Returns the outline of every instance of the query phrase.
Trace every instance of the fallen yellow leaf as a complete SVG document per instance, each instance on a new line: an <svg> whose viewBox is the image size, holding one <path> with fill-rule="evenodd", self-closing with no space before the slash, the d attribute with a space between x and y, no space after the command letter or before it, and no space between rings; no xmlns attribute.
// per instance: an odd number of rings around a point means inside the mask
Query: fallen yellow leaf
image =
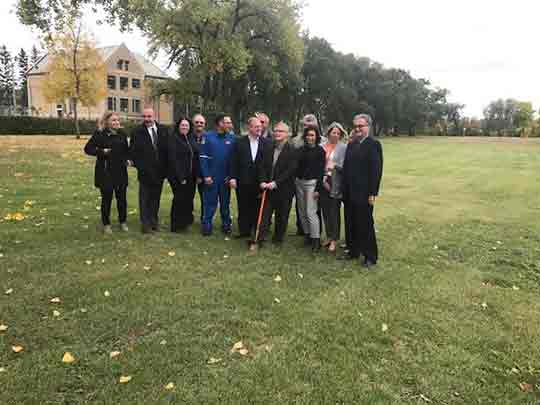
<svg viewBox="0 0 540 405"><path fill-rule="evenodd" d="M216 364L222 361L222 360L223 359L219 358L210 357L210 358L207 362L207 364Z"/></svg>
<svg viewBox="0 0 540 405"><path fill-rule="evenodd" d="M7 295L8 295L12 294L14 290L11 288L5 291L6 296Z"/></svg>
<svg viewBox="0 0 540 405"><path fill-rule="evenodd" d="M109 355L111 359L112 359L120 355L122 353L119 351L111 351Z"/></svg>
<svg viewBox="0 0 540 405"><path fill-rule="evenodd" d="M131 376L120 376L119 381L119 383L124 384L130 382L132 378Z"/></svg>
<svg viewBox="0 0 540 405"><path fill-rule="evenodd" d="M0 324L0 332L4 332L8 330L8 326L4 324Z"/></svg>
<svg viewBox="0 0 540 405"><path fill-rule="evenodd" d="M166 389L164 390L173 390L175 388L175 384L171 382L169 383L167 385L166 384L164 388Z"/></svg>
<svg viewBox="0 0 540 405"><path fill-rule="evenodd" d="M387 324L385 323L383 323L381 327L381 330L384 332L388 331L389 328Z"/></svg>
<svg viewBox="0 0 540 405"><path fill-rule="evenodd" d="M275 297L277 298L274 298L274 302L278 304L281 302L279 298Z"/></svg>
<svg viewBox="0 0 540 405"><path fill-rule="evenodd" d="M110 292L109 291L105 291L104 294L105 297L109 297L110 296Z"/></svg>
<svg viewBox="0 0 540 405"><path fill-rule="evenodd" d="M277 275L274 279L275 282L281 282L282 280L281 276L279 275Z"/></svg>
<svg viewBox="0 0 540 405"><path fill-rule="evenodd" d="M61 314L59 311L55 310L53 312L53 316L55 317L59 317Z"/></svg>
<svg viewBox="0 0 540 405"><path fill-rule="evenodd" d="M241 349L237 352L240 354L244 356L245 356L249 353L248 349L242 348L244 349Z"/></svg>
<svg viewBox="0 0 540 405"><path fill-rule="evenodd" d="M231 352L235 352L239 350L244 348L244 345L242 341L238 341L238 342L234 344L231 350Z"/></svg>
<svg viewBox="0 0 540 405"><path fill-rule="evenodd" d="M51 299L50 302L53 303L61 303L61 299L59 297L55 297Z"/></svg>
<svg viewBox="0 0 540 405"><path fill-rule="evenodd" d="M16 346L12 346L12 351L15 353L19 353L23 351L24 351L24 347L17 345Z"/></svg>
<svg viewBox="0 0 540 405"><path fill-rule="evenodd" d="M177 254L173 251L169 251L171 252L168 252L168 255L171 257L173 257Z"/></svg>
<svg viewBox="0 0 540 405"><path fill-rule="evenodd" d="M65 352L67 353L64 353L62 360L63 363L65 363L69 364L74 362L75 360L74 356L69 352Z"/></svg>

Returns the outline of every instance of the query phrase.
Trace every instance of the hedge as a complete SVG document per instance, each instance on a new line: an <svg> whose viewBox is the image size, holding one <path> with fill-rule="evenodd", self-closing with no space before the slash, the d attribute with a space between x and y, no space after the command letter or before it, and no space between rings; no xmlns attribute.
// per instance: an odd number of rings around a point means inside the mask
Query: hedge
<svg viewBox="0 0 540 405"><path fill-rule="evenodd" d="M75 135L75 124L73 120L56 118L43 118L24 116L0 116L0 135ZM97 124L95 120L87 120L83 119L78 121L81 135L88 135L94 132ZM133 121L123 120L122 125L125 130L129 131L140 123Z"/></svg>

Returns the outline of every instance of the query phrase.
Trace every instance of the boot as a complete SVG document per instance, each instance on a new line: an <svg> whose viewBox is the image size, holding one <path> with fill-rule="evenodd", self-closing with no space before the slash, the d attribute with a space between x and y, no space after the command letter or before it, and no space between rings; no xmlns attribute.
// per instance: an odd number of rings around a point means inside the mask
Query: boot
<svg viewBox="0 0 540 405"><path fill-rule="evenodd" d="M312 245L312 250L313 252L317 252L321 249L321 245L320 238L313 238L311 239Z"/></svg>
<svg viewBox="0 0 540 405"><path fill-rule="evenodd" d="M312 241L310 236L309 235L304 237L304 246L308 247L312 245Z"/></svg>

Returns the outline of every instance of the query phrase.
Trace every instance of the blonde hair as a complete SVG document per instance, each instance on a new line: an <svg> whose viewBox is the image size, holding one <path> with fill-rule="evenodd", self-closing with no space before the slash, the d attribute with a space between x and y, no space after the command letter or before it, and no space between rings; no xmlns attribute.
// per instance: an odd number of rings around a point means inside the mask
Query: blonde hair
<svg viewBox="0 0 540 405"><path fill-rule="evenodd" d="M247 121L248 126L250 126L255 122L259 123L260 122L258 118L254 116L252 117L250 117Z"/></svg>
<svg viewBox="0 0 540 405"><path fill-rule="evenodd" d="M106 128L108 123L111 118L111 117L115 115L119 117L118 113L111 111L107 111L109 112L105 112L101 118L101 119L98 120L98 129L102 130Z"/></svg>

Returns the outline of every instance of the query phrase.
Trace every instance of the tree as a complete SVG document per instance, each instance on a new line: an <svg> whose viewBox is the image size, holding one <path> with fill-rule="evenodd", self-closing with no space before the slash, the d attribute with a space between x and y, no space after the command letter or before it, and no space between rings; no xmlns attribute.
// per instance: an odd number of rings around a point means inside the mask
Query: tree
<svg viewBox="0 0 540 405"><path fill-rule="evenodd" d="M18 86L20 94L20 98L21 102L20 104L24 109L28 108L28 99L27 86L28 82L27 77L27 73L29 69L29 65L28 56L25 50L22 47L17 57L18 70Z"/></svg>
<svg viewBox="0 0 540 405"><path fill-rule="evenodd" d="M15 75L15 68L14 61L8 49L3 45L0 49L0 104L10 107L14 107L15 85L16 80Z"/></svg>
<svg viewBox="0 0 540 405"><path fill-rule="evenodd" d="M94 106L106 96L106 69L104 61L88 34L84 32L80 23L76 25L70 24L64 33L56 34L50 39L49 52L51 59L44 85L44 96L50 102L68 99L72 108L77 138L80 137L78 117L78 107L79 103L87 107Z"/></svg>
<svg viewBox="0 0 540 405"><path fill-rule="evenodd" d="M37 65L40 59L40 54L38 48L34 45L33 44L31 51L30 62L30 66L33 67Z"/></svg>

